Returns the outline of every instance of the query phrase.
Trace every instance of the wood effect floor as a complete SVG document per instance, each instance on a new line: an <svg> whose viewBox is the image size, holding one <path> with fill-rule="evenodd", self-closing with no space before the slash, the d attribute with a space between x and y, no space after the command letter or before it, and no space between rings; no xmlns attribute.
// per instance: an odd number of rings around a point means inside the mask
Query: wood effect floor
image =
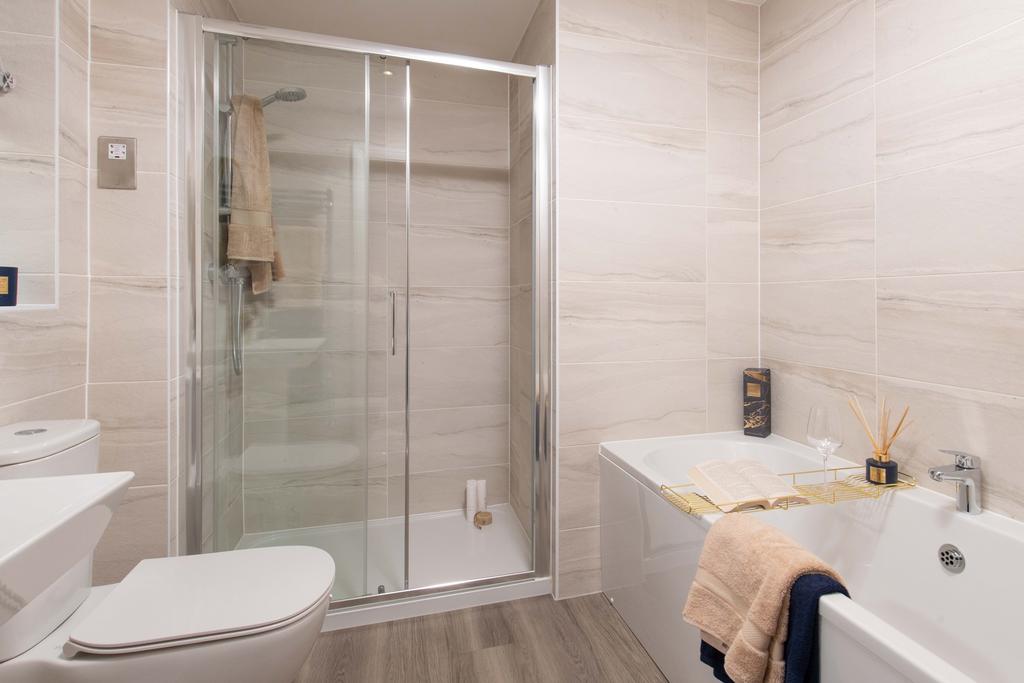
<svg viewBox="0 0 1024 683"><path fill-rule="evenodd" d="M555 602L549 595L322 634L295 683L376 682L397 683L420 682L538 682L586 681L590 682L667 681L603 594L597 594Z"/></svg>

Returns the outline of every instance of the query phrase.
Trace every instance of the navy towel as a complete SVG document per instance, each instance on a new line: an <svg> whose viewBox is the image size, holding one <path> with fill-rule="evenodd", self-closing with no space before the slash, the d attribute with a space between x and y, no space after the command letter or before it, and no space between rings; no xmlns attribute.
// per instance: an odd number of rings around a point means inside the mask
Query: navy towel
<svg viewBox="0 0 1024 683"><path fill-rule="evenodd" d="M849 594L845 587L827 575L819 574L807 574L797 578L790 591L787 640L784 646L785 670L785 683L820 683L818 628L818 603L822 596L835 593ZM724 664L725 655L702 640L700 650L700 661L711 668L716 679L725 683L734 683L725 671Z"/></svg>

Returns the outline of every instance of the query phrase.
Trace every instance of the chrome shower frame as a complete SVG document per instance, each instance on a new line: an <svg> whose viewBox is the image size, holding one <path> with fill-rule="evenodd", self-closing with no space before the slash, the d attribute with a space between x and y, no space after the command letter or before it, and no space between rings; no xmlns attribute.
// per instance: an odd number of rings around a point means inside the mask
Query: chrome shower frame
<svg viewBox="0 0 1024 683"><path fill-rule="evenodd" d="M533 66L212 19L178 13L178 37L180 109L176 128L178 144L182 146L180 173L184 180L186 216L179 238L188 256L181 332L184 336L184 411L188 438L182 440L179 460L185 491L178 513L185 553L200 553L202 537L202 365L199 358L202 320L201 310L202 254L203 140L204 34L260 39L348 52L487 71L533 79L533 203L534 265L533 269L534 425L533 454L534 458L533 571L418 589L410 589L331 602L331 610L451 592L544 579L543 586L550 586L554 547L552 521L555 517L553 448L555 392L555 290L553 285L555 252L551 187L554 167L552 137L553 105L551 72L549 66ZM406 562L409 557L406 539Z"/></svg>

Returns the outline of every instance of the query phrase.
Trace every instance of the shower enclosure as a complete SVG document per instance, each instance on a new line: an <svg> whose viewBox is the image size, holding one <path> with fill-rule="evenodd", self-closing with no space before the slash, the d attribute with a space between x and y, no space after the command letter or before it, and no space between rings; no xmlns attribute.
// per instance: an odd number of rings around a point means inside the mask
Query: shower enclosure
<svg viewBox="0 0 1024 683"><path fill-rule="evenodd" d="M186 165L191 187L188 235L192 292L187 335L192 346L191 440L186 449L185 527L188 553L299 543L323 548L336 559L335 607L544 576L549 565L550 466L546 441L549 386L549 86L547 69L187 17L178 25L184 87L181 128L195 143L195 157ZM243 95L261 99L279 263L270 291L254 295L245 263L226 257L235 175L248 173L237 148L253 137L236 136L236 110ZM484 480L493 524L478 530L462 511L468 480Z"/></svg>

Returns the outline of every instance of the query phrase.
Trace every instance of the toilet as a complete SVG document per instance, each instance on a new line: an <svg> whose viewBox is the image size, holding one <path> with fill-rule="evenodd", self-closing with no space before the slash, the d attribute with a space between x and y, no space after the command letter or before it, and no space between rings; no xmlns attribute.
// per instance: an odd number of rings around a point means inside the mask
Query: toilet
<svg viewBox="0 0 1024 683"><path fill-rule="evenodd" d="M304 546L286 546L142 560L119 584L91 587L91 551L5 623L0 620L0 679L6 683L112 683L142 681L149 683L195 683L241 681L256 683L290 683L298 673L320 632L330 601L335 569L332 557L320 549ZM0 428L0 480L21 479L93 473L98 469L100 428L93 420L59 420L22 423Z"/></svg>

